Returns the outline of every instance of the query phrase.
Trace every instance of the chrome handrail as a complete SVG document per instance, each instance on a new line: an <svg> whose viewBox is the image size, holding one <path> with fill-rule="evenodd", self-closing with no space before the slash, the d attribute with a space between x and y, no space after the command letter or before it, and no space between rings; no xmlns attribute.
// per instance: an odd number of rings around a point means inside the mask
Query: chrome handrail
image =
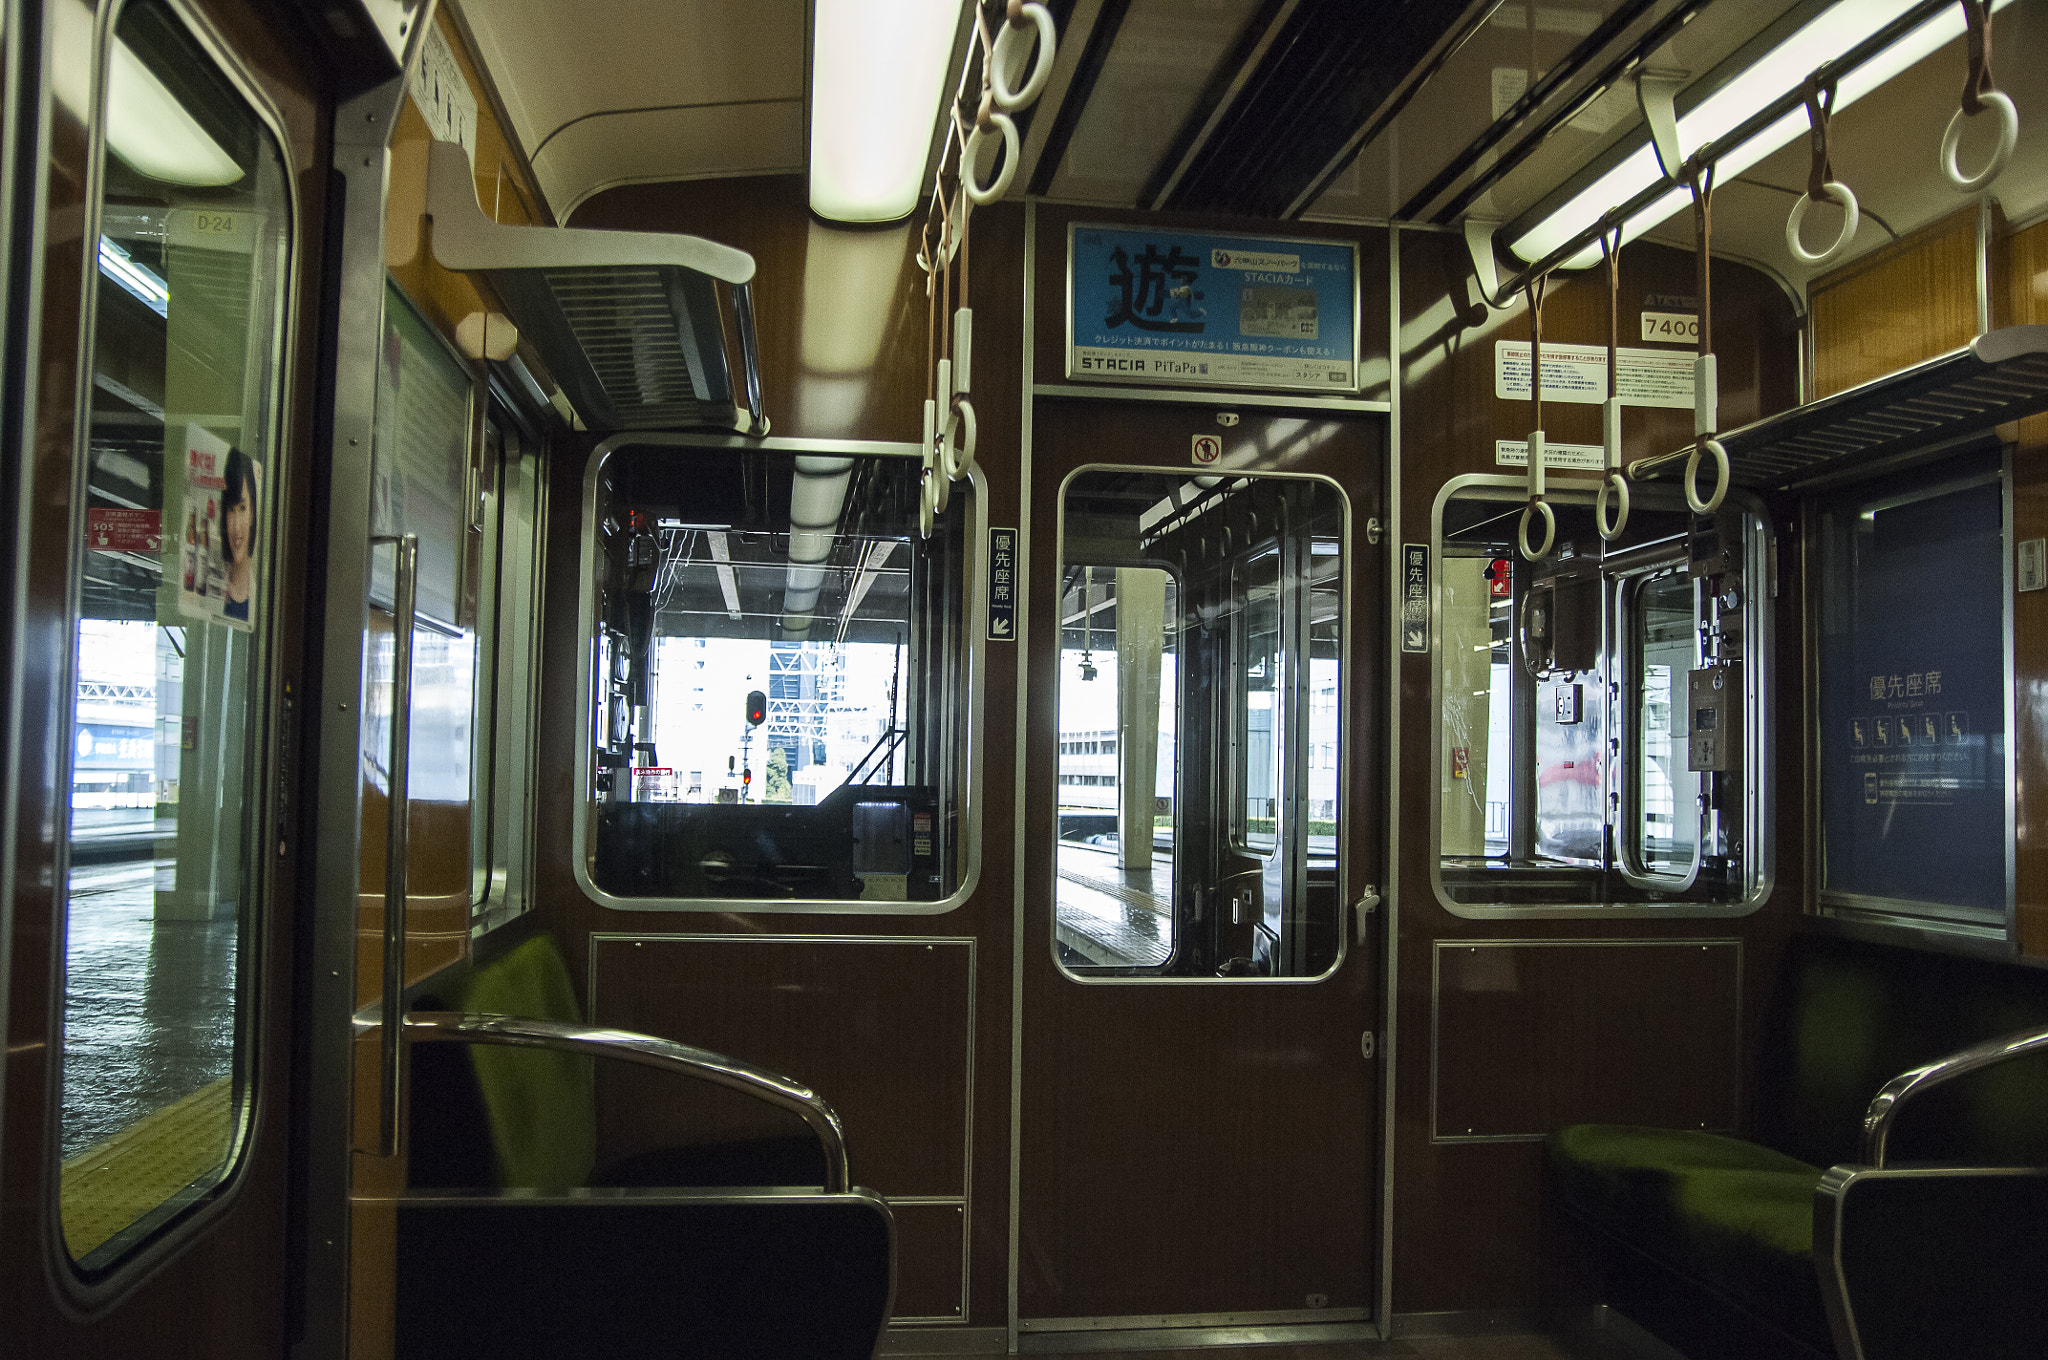
<svg viewBox="0 0 2048 1360"><path fill-rule="evenodd" d="M2048 1026L2016 1032L1969 1047L1897 1076L1885 1086L1871 1102L1864 1120L1864 1163L1873 1168L1884 1167L1887 1141L1900 1108L1911 1097L2006 1060L2032 1052L2048 1051Z"/></svg>
<svg viewBox="0 0 2048 1360"><path fill-rule="evenodd" d="M392 542L396 549L393 612L394 642L389 761L387 771L387 824L381 1010L384 1026L380 1047L378 1155L393 1156L398 1152L400 1112L405 1075L396 1024L402 1008L407 923L410 795L409 774L413 634L417 626L418 534L373 537L372 543Z"/></svg>
<svg viewBox="0 0 2048 1360"><path fill-rule="evenodd" d="M493 1014L452 1012L410 1012L403 1017L402 1034L411 1042L475 1043L579 1053L592 1057L626 1062L735 1089L801 1116L817 1136L825 1154L825 1192L845 1193L851 1181L842 1125L835 1111L813 1091L790 1078L714 1052L631 1031ZM365 1014L357 1016L358 1033L379 1023Z"/></svg>

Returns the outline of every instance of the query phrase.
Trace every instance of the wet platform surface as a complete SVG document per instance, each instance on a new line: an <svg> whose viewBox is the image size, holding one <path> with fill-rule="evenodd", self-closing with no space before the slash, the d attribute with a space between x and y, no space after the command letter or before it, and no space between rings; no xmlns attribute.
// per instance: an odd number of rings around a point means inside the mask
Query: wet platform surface
<svg viewBox="0 0 2048 1360"><path fill-rule="evenodd" d="M66 961L64 1082L61 1156L68 1162L148 1116L232 1074L238 933L236 920L162 921L155 919L156 891L171 888L174 868L171 860L131 860L73 867Z"/></svg>
<svg viewBox="0 0 2048 1360"><path fill-rule="evenodd" d="M1120 966L1153 966L1164 962L1172 952L1172 857L1155 849L1150 870L1130 870L1119 867L1114 849L1063 842L1058 846L1056 895L1060 942L1090 963Z"/></svg>

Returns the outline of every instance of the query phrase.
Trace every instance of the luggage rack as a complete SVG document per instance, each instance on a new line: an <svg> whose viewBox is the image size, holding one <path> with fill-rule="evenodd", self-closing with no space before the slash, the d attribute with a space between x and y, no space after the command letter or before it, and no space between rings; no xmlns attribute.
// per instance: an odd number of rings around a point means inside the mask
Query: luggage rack
<svg viewBox="0 0 2048 1360"><path fill-rule="evenodd" d="M1962 348L1892 374L1778 414L1720 436L1728 453L1733 483L1754 489L1775 490L1813 483L1852 466L1865 468L1888 458L1963 439L2002 424L2048 410L2048 325L2025 325L1989 331ZM1682 469L1688 448L1631 466L1632 476L1657 475Z"/></svg>
<svg viewBox="0 0 2048 1360"><path fill-rule="evenodd" d="M535 346L587 427L598 432L715 427L758 437L767 434L770 423L763 412L751 288L756 263L745 251L680 234L500 225L480 210L467 154L458 143L433 143L427 184L434 257L447 270L483 275L522 334ZM719 283L729 288L741 390L737 394Z"/></svg>

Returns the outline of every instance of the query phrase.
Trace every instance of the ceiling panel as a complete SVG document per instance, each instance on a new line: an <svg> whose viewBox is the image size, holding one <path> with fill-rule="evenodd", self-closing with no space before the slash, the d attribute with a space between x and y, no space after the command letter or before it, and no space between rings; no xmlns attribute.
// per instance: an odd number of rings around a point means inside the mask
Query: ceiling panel
<svg viewBox="0 0 2048 1360"><path fill-rule="evenodd" d="M802 173L805 168L804 108L801 99L674 109L659 109L593 116L572 125L548 143L532 163L543 190L564 221L589 195L619 184L782 173Z"/></svg>
<svg viewBox="0 0 2048 1360"><path fill-rule="evenodd" d="M1055 199L1123 206L1133 205L1156 166L1177 137L1215 69L1232 52L1261 0L1132 0L1048 192Z"/></svg>
<svg viewBox="0 0 2048 1360"><path fill-rule="evenodd" d="M796 166L802 165L801 105L806 89L807 0L607 0L602 4L564 4L557 0L469 0L462 12L520 140L558 217L595 184L702 174L751 173L790 169L783 104L798 104ZM652 123L614 116L624 111L698 114ZM674 145L677 134L695 136L736 137L734 144ZM695 161L705 169L685 171Z"/></svg>

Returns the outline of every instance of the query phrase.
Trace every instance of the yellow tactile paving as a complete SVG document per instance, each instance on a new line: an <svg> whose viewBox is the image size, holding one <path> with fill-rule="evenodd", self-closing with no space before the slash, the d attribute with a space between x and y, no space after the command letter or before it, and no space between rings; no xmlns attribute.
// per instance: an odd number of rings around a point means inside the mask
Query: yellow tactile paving
<svg viewBox="0 0 2048 1360"><path fill-rule="evenodd" d="M230 1080L224 1077L148 1115L112 1137L64 1163L61 1171L60 1202L65 1239L73 1257L78 1260L223 1162L231 1147L234 1115Z"/></svg>

